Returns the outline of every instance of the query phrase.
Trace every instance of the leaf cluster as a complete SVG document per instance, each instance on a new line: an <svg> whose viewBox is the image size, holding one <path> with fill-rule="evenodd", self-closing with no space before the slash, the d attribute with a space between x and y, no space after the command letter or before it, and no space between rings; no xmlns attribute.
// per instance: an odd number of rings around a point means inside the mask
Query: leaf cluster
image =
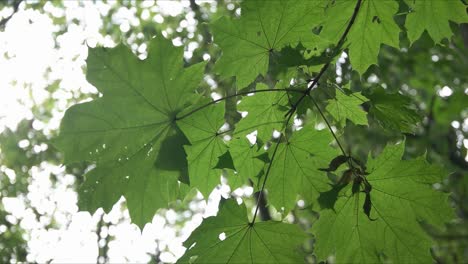
<svg viewBox="0 0 468 264"><path fill-rule="evenodd" d="M208 98L198 88L203 78L206 62L184 67L183 50L159 35L150 41L147 59L140 61L124 44L113 48L90 48L87 63L87 80L98 89L102 96L94 100L72 106L65 114L55 144L64 154L64 164L87 160L97 166L88 173L80 191L80 206L82 210L94 211L101 207L107 212L120 197L125 197L132 221L141 228L150 221L157 210L185 197L187 190L198 189L206 199L224 176L232 189L250 184L259 193L259 197L267 197L269 207L274 208L284 216L295 211L298 200L307 203L307 208L319 211L320 217L311 230L315 237L314 253L320 261L334 255L339 263L359 262L370 263L391 261L408 263L430 261L431 238L421 226L421 222L439 227L453 218L453 212L447 202L447 194L434 189L433 184L441 182L447 173L441 168L427 163L424 156L409 160L403 159L405 144L401 133L415 133L421 119L410 98L400 93L392 93L382 88L360 89L329 78L331 67L339 68L342 51L348 54L352 69L362 76L371 65L375 64L382 45L399 48L401 34L407 34L407 39L413 44L426 30L436 43L452 35L448 22L462 23L468 20L464 5L459 1L382 1L378 0L334 1L251 1L242 2L240 18L221 17L209 25L215 43L223 52L211 70L221 79L235 78L236 89L234 93L215 100ZM187 251L179 262L294 263L304 261L304 253L300 248L308 234L298 226L284 221L258 221L258 204L253 209L253 215L247 214L247 208L230 199L221 202L219 215L206 219L185 243ZM400 144L389 144L376 156L361 157L352 153L342 141L343 136L337 128L374 125L370 120L386 129L400 134ZM404 25L398 24L395 18L400 9L408 8ZM227 122L228 111L242 112L243 119ZM228 100L235 101L228 107Z"/></svg>

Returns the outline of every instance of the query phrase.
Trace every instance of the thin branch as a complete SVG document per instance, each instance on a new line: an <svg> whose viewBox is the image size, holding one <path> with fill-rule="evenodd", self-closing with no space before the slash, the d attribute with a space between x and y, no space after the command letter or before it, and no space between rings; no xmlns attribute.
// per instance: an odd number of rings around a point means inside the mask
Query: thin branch
<svg viewBox="0 0 468 264"><path fill-rule="evenodd" d="M289 88L287 89L261 89L250 91L241 92L227 96L224 97L216 100L211 101L199 107L194 109L187 113L181 116L175 118L176 121L179 120L183 119L209 106L217 103L224 100L234 97L246 95L255 93L266 92L287 92L285 93L291 92L300 93L304 93L305 90L301 89L293 89Z"/></svg>
<svg viewBox="0 0 468 264"><path fill-rule="evenodd" d="M314 100L310 94L311 90L317 85L320 79L328 68L331 63L333 58L337 55L345 41L348 34L359 12L361 6L362 0L358 0L357 2L350 20L345 30L340 38L338 42L335 50L329 62L326 63L321 69L318 75L310 82L309 86L306 91L291 108L287 114L291 114L296 111L297 107L306 96L309 96L322 117L326 123L328 128L332 134L344 156L348 156L342 145L338 139L331 126L329 122L326 118L322 111L315 100ZM352 163L348 161L348 163L353 169Z"/></svg>
<svg viewBox="0 0 468 264"><path fill-rule="evenodd" d="M266 172L265 175L262 185L261 189L257 198L256 205L256 207L251 224L252 225L255 223L259 208L260 203L259 202L262 197L264 194L264 190L266 183L267 180L270 173L271 167L273 163L273 161L276 155L280 142L278 142L275 147L273 151L273 153ZM279 139L278 137L278 141L282 141L281 140L283 136L283 133L281 133Z"/></svg>
<svg viewBox="0 0 468 264"><path fill-rule="evenodd" d="M263 194L263 192L258 192L254 194L255 199L257 200L257 204L259 208L258 212L261 221L267 221L272 219L272 218L269 211L267 206L267 202L266 198Z"/></svg>
<svg viewBox="0 0 468 264"><path fill-rule="evenodd" d="M283 133L281 133L277 143L273 151L273 153L266 172L265 175L262 185L261 189L257 198L257 203L252 222L249 224L252 225L255 223L259 208L260 203L259 202L263 197L267 179L270 174L270 171L277 152L279 146L283 137ZM290 121L294 113L292 111L288 116L288 117L285 124L285 129L287 128Z"/></svg>
<svg viewBox="0 0 468 264"><path fill-rule="evenodd" d="M332 134L344 155L348 156L344 150L336 135L332 129L331 126L316 102L310 95L310 92L315 85L317 85L319 80L328 68L331 63L334 56L338 53L346 38L356 18L360 8L362 0L358 0L351 18L343 34L337 44L336 49L333 55L331 60L324 65L317 76L311 81L309 81L310 86L305 90L300 90L302 95L295 104L291 105L291 109L286 113L287 119L285 123L285 129L287 129L288 125L298 106L306 96L309 96L312 100L323 118L327 124L328 128ZM254 214L252 222L250 224L251 226L255 223L259 208L259 201L263 196L266 183L279 146L283 137L283 133L282 132L279 138L278 137L278 142L275 147L265 175L259 195L257 199L257 205ZM348 159L348 163L351 167L352 165Z"/></svg>
<svg viewBox="0 0 468 264"><path fill-rule="evenodd" d="M344 90L342 89L344 88L339 87L337 84L333 83L334 86L343 94L348 96ZM355 98L359 100L363 103L367 102L361 98L357 96L353 93L352 92L349 96L355 97Z"/></svg>
<svg viewBox="0 0 468 264"><path fill-rule="evenodd" d="M273 91L287 91L298 92L302 93L302 95L295 104L292 105L291 108L286 115L294 114L298 106L306 96L310 95L310 92L314 86L315 87L322 76L331 64L332 60L340 50L345 41L348 34L356 18L360 8L362 0L358 0L353 12L352 16L344 32L340 38L333 54L331 57L330 61L325 64L321 69L318 75L312 80L308 81L310 86L306 90L288 89L271 89L257 90L249 92L245 92L239 93L221 98L213 101L207 104L195 109L184 115L175 119L180 120L208 106L216 103L220 101L224 100L240 95L244 95L252 93L260 92Z"/></svg>
<svg viewBox="0 0 468 264"><path fill-rule="evenodd" d="M322 67L319 73L314 79L309 81L309 86L306 91L298 100L292 107L289 112L287 113L292 112L296 111L297 107L302 101L306 96L310 95L311 90L317 85L319 81L322 76L326 71L330 65L334 57L338 54L341 49L352 26L357 16L361 6L362 0L358 0L350 20L345 30L339 40L330 60Z"/></svg>
<svg viewBox="0 0 468 264"><path fill-rule="evenodd" d="M0 21L0 29L3 29L4 27L7 23L14 15L18 11L19 7L19 6L23 0L14 0L13 3L13 10L12 14L5 18L1 20Z"/></svg>
<svg viewBox="0 0 468 264"><path fill-rule="evenodd" d="M339 147L341 151L344 156L348 157L348 156L345 151L342 145L338 139L338 138L332 128L328 120L327 120L319 106L315 100L311 95L310 98L319 112L322 118L325 122L329 130L333 136Z"/></svg>

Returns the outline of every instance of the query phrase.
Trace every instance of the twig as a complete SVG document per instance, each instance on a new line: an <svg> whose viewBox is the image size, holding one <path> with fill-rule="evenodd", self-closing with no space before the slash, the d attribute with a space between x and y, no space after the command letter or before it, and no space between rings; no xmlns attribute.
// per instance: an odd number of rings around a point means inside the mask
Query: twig
<svg viewBox="0 0 468 264"><path fill-rule="evenodd" d="M293 89L289 88L287 89L261 89L250 91L240 92L235 94L229 95L219 99L211 101L197 108L196 108L189 112L181 116L175 118L176 121L179 120L183 119L209 106L217 103L221 101L226 100L233 97L246 95L255 93L266 92L287 92L285 93L291 92L300 93L304 93L304 89Z"/></svg>
<svg viewBox="0 0 468 264"><path fill-rule="evenodd" d="M0 21L0 27L2 30L7 23L14 15L18 11L19 7L19 6L23 0L14 0L13 3L13 10L12 14L5 18Z"/></svg>
<svg viewBox="0 0 468 264"><path fill-rule="evenodd" d="M285 123L285 129L287 128L289 123L297 108L297 107L306 96L310 96L310 92L312 89L318 82L324 73L328 68L333 58L338 52L343 44L350 29L356 18L360 8L362 0L358 0L349 23L348 24L336 47L336 49L333 56L331 56L332 59L324 65L317 76L311 81L309 81L310 85L306 90L300 90L302 95L295 104L291 105L291 109L286 113L287 119ZM282 138L284 137L282 132L279 138L278 137L278 142L275 147L265 175L259 195L257 199L257 205L254 214L252 222L250 223L251 227L255 223L259 207L259 200L262 198L267 180L279 146ZM327 124L328 127L331 132L344 155L347 156L342 146L331 127L328 121L324 116L322 112L314 100L312 99L317 108ZM353 167L350 161L348 159L348 164Z"/></svg>
<svg viewBox="0 0 468 264"><path fill-rule="evenodd" d="M344 32L340 38L335 49L335 50L332 55L330 61L327 62L321 69L317 76L313 79L308 82L309 87L307 89L304 93L292 107L289 112L293 111L292 112L296 111L297 107L306 96L310 95L311 90L317 85L320 79L330 65L333 59L338 53L341 49L341 47L344 43L349 32L357 16L361 6L362 0L358 0L353 12L352 16Z"/></svg>

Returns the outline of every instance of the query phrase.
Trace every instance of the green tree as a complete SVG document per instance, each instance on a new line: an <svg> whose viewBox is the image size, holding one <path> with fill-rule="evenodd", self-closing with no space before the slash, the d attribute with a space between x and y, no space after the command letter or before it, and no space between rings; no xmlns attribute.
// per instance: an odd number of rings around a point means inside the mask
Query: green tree
<svg viewBox="0 0 468 264"><path fill-rule="evenodd" d="M135 32L145 32L140 41L149 47L139 59L128 43L112 48L89 48L86 62L87 80L100 91L91 101L74 105L67 110L53 143L63 154L63 162L71 168L77 164L92 164L94 168L85 174L79 189L79 208L93 212L99 208L109 211L123 195L133 222L142 229L158 210L192 199L197 189L206 199L213 189L226 182L233 189L247 184L257 192L253 197L243 197L240 206L232 197L221 202L218 215L205 219L184 244L188 249L179 262L296 263L332 260L341 263L359 262L370 263L382 262L423 263L432 261L457 263L467 261L467 196L466 125L468 80L464 74L468 68L466 28L462 23L468 22L465 4L460 0L394 1L365 0L321 1L265 1L245 0L239 4L229 3L215 12L190 0L190 6L197 20L197 47L190 58L184 57L184 47L174 47L171 39L180 37L185 44L191 43L190 32L182 31L172 35L152 24L132 29L123 42Z"/></svg>

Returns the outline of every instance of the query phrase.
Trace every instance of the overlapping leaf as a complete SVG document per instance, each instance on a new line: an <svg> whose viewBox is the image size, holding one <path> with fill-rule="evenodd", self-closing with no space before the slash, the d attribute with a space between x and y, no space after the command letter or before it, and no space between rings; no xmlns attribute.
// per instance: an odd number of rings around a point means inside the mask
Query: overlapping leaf
<svg viewBox="0 0 468 264"><path fill-rule="evenodd" d="M365 72L370 65L377 63L377 59L380 49L381 44L386 44L398 48L399 46L399 34L400 30L392 17L398 12L398 5L397 1L368 0L363 2L357 18L354 25L351 30L348 38L349 42L349 56L353 68L361 74Z"/></svg>
<svg viewBox="0 0 468 264"><path fill-rule="evenodd" d="M214 37L214 42L221 47L223 54L216 64L215 70L224 78L235 76L238 88L245 87L255 80L258 75L265 75L268 69L270 54L289 45L295 47L300 41L304 46L314 48L317 37L312 33L312 29L320 24L323 16L324 1L319 0L309 1L284 0L278 1L265 1L247 0L242 3L242 16L238 19L233 19L222 17L211 25Z"/></svg>
<svg viewBox="0 0 468 264"><path fill-rule="evenodd" d="M332 142L332 137L328 130L317 131L312 126L307 126L299 131L293 133L291 137L284 142L280 142L274 158L266 184L269 194L269 202L279 209L284 208L287 212L294 207L298 195L301 195L311 201L318 196L319 192L324 191L329 187L326 173L318 169L322 168L326 168L331 160L338 155L337 150L328 145ZM270 155L272 155L276 146L272 146Z"/></svg>
<svg viewBox="0 0 468 264"><path fill-rule="evenodd" d="M413 133L417 125L421 120L421 118L415 110L411 106L411 99L398 93L394 94L388 94L382 89L377 89L371 94L367 96L371 101L370 114L374 116L383 127L391 130L395 130L408 133Z"/></svg>
<svg viewBox="0 0 468 264"><path fill-rule="evenodd" d="M98 99L71 107L64 117L56 144L65 154L65 162L92 161L97 167L90 171L80 189L80 208L93 211L102 206L107 212L122 195L126 198L132 221L141 227L152 218L157 209L178 198L180 180L199 190L207 197L220 180L222 168L236 169L236 174L228 178L232 188L238 187L260 175L268 158L260 144L271 139L274 130L284 131L290 97L285 91L271 91L243 97L238 109L249 113L236 126L234 137L228 148L218 130L224 123L223 103L213 104L194 111L186 110L194 105L194 91L202 78L204 64L183 68L183 48L174 48L168 40L159 37L150 42L148 59L140 62L128 49L121 45L114 49L89 49L87 78L103 95ZM328 131L317 131L307 124L303 129L289 134L268 148L271 165L266 183L268 202L277 208L293 209L298 195L312 203L320 193L323 212L313 229L317 237L316 252L320 260L335 254L337 262L357 262L372 263L389 260L397 263L430 262L429 248L432 242L417 222L423 220L430 224L441 225L453 215L447 204L446 195L433 190L431 185L444 175L440 168L428 165L422 158L402 162L403 144L387 147L378 158L369 157L367 178L371 188L364 191L355 184L343 185L330 191L325 168L337 160L342 165L347 158L329 145L333 138ZM265 76L270 69L269 78L283 78L278 85L287 86L298 65L311 61L303 59L302 46L308 49L321 48L338 42L349 22L357 1L299 1L291 0L265 1L247 0L242 3L241 18L231 19L223 17L212 24L214 40L222 49L222 57L216 63L215 70L224 78L235 76L239 88L247 87L260 75ZM185 243L188 249L180 262L219 263L296 263L305 261L297 249L306 235L296 226L274 221L249 223L245 206L238 206L234 200L223 201L218 216L206 219ZM352 65L361 75L375 62L382 44L398 47L399 28L393 18L398 10L398 1L364 0L346 41ZM468 21L461 2L450 1L409 1L414 11L409 14L406 23L409 38L413 43L426 29L436 42L450 35L448 20L459 22ZM370 114L387 128L411 133L420 118L410 106L410 99L398 94L387 94L381 89L367 96L371 102ZM369 100L359 94L346 95L338 92L326 109L343 126L347 118L356 124L367 125L366 114L359 105ZM257 130L259 142L253 146L245 139L245 135ZM322 13L328 2L327 17L319 36L312 34L323 21ZM268 85L258 84L256 89L268 89Z"/></svg>
<svg viewBox="0 0 468 264"><path fill-rule="evenodd" d="M423 220L432 225L441 225L453 217L453 213L447 202L447 195L433 189L432 184L440 181L445 173L440 167L430 165L422 158L411 160L401 160L404 149L404 144L393 146L387 146L381 154L376 158L369 157L367 167L370 173L366 178L372 187L370 193L370 201L367 201L362 185L358 191L350 184L342 189L337 195L334 206L320 212L320 220L312 227L317 239L316 252L319 259L325 259L330 255L335 255L337 263L375 263L389 261L396 263L427 263L432 261L430 250L432 243L430 236L423 230L419 222ZM369 218L365 212L366 202L370 210Z"/></svg>
<svg viewBox="0 0 468 264"><path fill-rule="evenodd" d="M400 29L392 17L398 12L398 1L369 0L363 0L353 26L352 26L347 38L347 44L349 48L349 55L352 67L362 75L370 65L377 63L377 57L379 53L381 44L386 44L398 48L399 46L399 35ZM328 40L333 43L337 43L347 26L357 1L345 0L333 2L328 8L326 15L326 20L323 31L320 34L321 37Z"/></svg>
<svg viewBox="0 0 468 264"><path fill-rule="evenodd" d="M449 21L452 21L456 23L468 23L468 15L466 11L467 6L460 0L447 0L443 1L431 0L406 0L412 11L407 16L405 26L407 28L409 41L413 42L420 38L423 32L426 30L434 41L434 42L439 43L445 38L449 38L453 35L450 26Z"/></svg>
<svg viewBox="0 0 468 264"><path fill-rule="evenodd" d="M222 171L216 168L220 157L227 151L227 147L218 131L224 123L224 103L219 103L213 106L207 107L187 117L177 121L178 125L190 141L190 146L185 146L189 168L190 184L195 187L207 198L213 189L219 184Z"/></svg>
<svg viewBox="0 0 468 264"><path fill-rule="evenodd" d="M173 171L159 170L154 168L154 161L157 156L155 149L159 149L157 143L144 148L127 160L101 165L86 174L86 179L79 191L79 201L80 209L92 212L101 207L106 211L110 211L115 202L123 195L126 199L132 221L142 228L146 223L150 221L157 209L167 207L168 203L175 200L178 192L178 174Z"/></svg>
<svg viewBox="0 0 468 264"><path fill-rule="evenodd" d="M301 245L306 238L306 234L296 225L273 221L257 222L251 225L247 217L245 205L238 205L235 200L222 200L217 217L208 217L191 235L184 243L187 250L178 263L300 263L304 262L304 256L299 250Z"/></svg>
<svg viewBox="0 0 468 264"><path fill-rule="evenodd" d="M248 111L247 116L240 120L235 130L236 135L241 136L248 134L257 130L257 137L265 142L271 138L274 130L281 131L285 121L285 114L288 110L287 106L289 102L286 92L266 92L266 93L243 97L238 107L238 111ZM256 88L259 89L269 89L265 84L259 83Z"/></svg>
<svg viewBox="0 0 468 264"><path fill-rule="evenodd" d="M229 151L232 157L236 171L235 175L229 178L229 183L232 189L238 188L245 184L247 184L249 179L252 179L256 184L255 178L258 177L262 170L265 165L265 161L261 158L265 154L265 150L257 144L251 144L247 138L243 137L236 139L232 140L229 145Z"/></svg>
<svg viewBox="0 0 468 264"><path fill-rule="evenodd" d="M367 121L366 112L362 109L361 105L369 100L359 93L352 93L348 95L342 92L337 91L334 99L329 100L326 109L343 128L346 123L346 119L348 119L357 125L368 125Z"/></svg>
<svg viewBox="0 0 468 264"><path fill-rule="evenodd" d="M80 203L82 207L91 210L102 207L108 210L115 201L122 195L126 197L132 221L141 227L150 220L157 209L173 200L177 191L177 179L184 180L187 168L183 144L187 144L187 140L175 126L174 120L177 113L193 103L194 92L202 78L204 64L198 64L188 68L183 68L183 49L173 47L170 41L157 37L151 41L147 60L141 61L126 47L120 45L112 49L98 48L90 49L87 61L87 79L104 95L93 101L76 105L67 110L61 124L59 137L55 141L56 145L64 154L66 163L85 160L97 162L97 168L89 173L81 190Z"/></svg>

